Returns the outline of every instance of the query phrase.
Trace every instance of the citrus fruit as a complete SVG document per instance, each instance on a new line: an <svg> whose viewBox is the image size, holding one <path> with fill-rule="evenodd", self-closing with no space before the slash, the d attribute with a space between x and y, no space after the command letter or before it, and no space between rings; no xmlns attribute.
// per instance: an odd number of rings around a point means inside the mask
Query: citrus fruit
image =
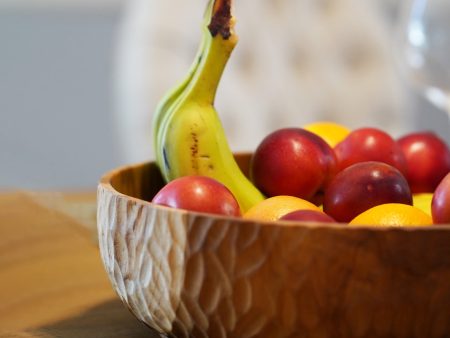
<svg viewBox="0 0 450 338"><path fill-rule="evenodd" d="M390 203L386 204L382 204L369 209L355 217L349 224L350 226L355 225L364 225L387 226L394 226L398 227L405 226L423 226L432 225L433 223L431 216L427 214L418 208L409 205L397 203Z"/></svg>
<svg viewBox="0 0 450 338"><path fill-rule="evenodd" d="M420 193L416 194L413 194L413 206L414 206L420 209L429 215L431 215L431 202L433 197L433 193Z"/></svg>
<svg viewBox="0 0 450 338"><path fill-rule="evenodd" d="M292 196L278 195L266 199L262 201L255 205L246 212L243 216L244 218L251 219L267 221L274 221L291 212L297 210L312 210L321 211L317 206L306 200Z"/></svg>
<svg viewBox="0 0 450 338"><path fill-rule="evenodd" d="M325 122L318 122L307 124L303 128L319 136L323 139L332 147L333 147L338 143L342 141L351 131L346 127L337 123L324 121Z"/></svg>

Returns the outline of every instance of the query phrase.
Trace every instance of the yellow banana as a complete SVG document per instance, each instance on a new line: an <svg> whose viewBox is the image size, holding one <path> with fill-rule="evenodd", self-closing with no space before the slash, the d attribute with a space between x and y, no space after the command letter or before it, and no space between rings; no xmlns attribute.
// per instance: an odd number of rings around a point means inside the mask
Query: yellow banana
<svg viewBox="0 0 450 338"><path fill-rule="evenodd" d="M226 64L237 42L237 37L234 32L234 19L231 12L231 0L211 0L208 6L206 17L203 27L203 50L200 62L186 85L171 102L170 106L164 112L164 117L159 121L155 144L155 151L157 155L157 162L166 181L170 181L178 177L189 175L203 175L211 177L221 182L230 189L238 201L243 212L265 198L245 176L239 168L230 149L219 117L213 105L216 91Z"/></svg>

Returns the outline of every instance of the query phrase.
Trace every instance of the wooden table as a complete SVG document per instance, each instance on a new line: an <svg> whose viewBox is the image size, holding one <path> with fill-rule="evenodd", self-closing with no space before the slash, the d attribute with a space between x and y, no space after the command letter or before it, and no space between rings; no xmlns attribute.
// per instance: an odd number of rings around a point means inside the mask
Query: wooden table
<svg viewBox="0 0 450 338"><path fill-rule="evenodd" d="M96 241L95 217L96 201L95 192L79 193L49 193L5 192L0 194L0 337L38 337L42 338L59 337L159 337L132 316L115 294L104 271Z"/></svg>

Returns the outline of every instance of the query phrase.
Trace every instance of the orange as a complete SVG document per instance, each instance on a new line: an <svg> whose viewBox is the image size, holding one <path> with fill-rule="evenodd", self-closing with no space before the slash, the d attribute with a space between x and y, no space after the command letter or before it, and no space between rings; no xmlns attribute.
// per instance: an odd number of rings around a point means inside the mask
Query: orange
<svg viewBox="0 0 450 338"><path fill-rule="evenodd" d="M323 139L332 147L333 147L338 143L342 141L351 131L346 127L337 123L333 122L323 121L325 122L316 122L305 125L303 128L319 136Z"/></svg>
<svg viewBox="0 0 450 338"><path fill-rule="evenodd" d="M427 214L418 208L408 205L396 203L389 203L376 206L369 209L355 217L349 224L350 226L355 225L364 225L387 226L401 227L402 226L423 226L432 225L433 223L431 216Z"/></svg>
<svg viewBox="0 0 450 338"><path fill-rule="evenodd" d="M265 199L252 207L243 215L244 218L251 219L267 221L273 221L277 220L286 214L298 210L315 210L320 211L320 208L308 201L297 197L280 195Z"/></svg>
<svg viewBox="0 0 450 338"><path fill-rule="evenodd" d="M431 216L431 204L433 196L433 193L416 193L418 194L413 194L413 206L414 206L420 209L426 213Z"/></svg>

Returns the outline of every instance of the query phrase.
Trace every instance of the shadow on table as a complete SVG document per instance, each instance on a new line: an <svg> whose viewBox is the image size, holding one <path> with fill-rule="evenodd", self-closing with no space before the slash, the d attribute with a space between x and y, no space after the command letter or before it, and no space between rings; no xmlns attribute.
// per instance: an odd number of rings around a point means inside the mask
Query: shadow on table
<svg viewBox="0 0 450 338"><path fill-rule="evenodd" d="M44 338L60 337L69 338L104 338L124 337L135 338L143 337L150 338L159 338L160 336L154 331L136 319L125 307L120 300L112 300L99 305L77 316L39 328L33 332Z"/></svg>

